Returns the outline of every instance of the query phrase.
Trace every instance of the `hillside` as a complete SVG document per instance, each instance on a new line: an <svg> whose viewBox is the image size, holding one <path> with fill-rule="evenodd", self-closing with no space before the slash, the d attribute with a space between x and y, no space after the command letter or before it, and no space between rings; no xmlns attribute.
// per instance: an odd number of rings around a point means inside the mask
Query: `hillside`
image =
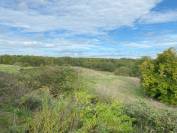
<svg viewBox="0 0 177 133"><path fill-rule="evenodd" d="M140 86L140 81L139 79L135 77L117 76L110 72L98 71L90 69L79 67L73 67L78 71L79 75L81 84L83 84L91 93L95 93L100 96L104 98L111 98L116 99L124 103L135 103L141 100L148 104L149 105L158 109L177 110L177 107L166 105L150 98L145 96L143 91ZM20 69L28 69L33 67L23 67L12 65L8 65L0 64L0 72L16 73L20 71Z"/></svg>
<svg viewBox="0 0 177 133"><path fill-rule="evenodd" d="M117 76L111 73L107 72L97 71L89 69L83 68L77 68L79 72L81 75L81 80L86 86L87 84L87 89L89 89L92 93L94 92L100 96L107 98L110 98L117 99L122 102L125 103L135 103L141 100L142 101L143 101L149 105L158 109L177 110L177 107L169 106L147 97L144 95L143 91L140 86L140 81L138 78L134 77Z"/></svg>
<svg viewBox="0 0 177 133"><path fill-rule="evenodd" d="M0 65L0 70L2 77L0 76L1 86L5 86L0 89L0 98L1 102L0 107L0 127L2 130L2 132L6 132L10 130L15 131L19 129L22 130L26 130L26 127L23 125L25 122L29 124L28 119L34 118L34 115L38 112L28 109L33 107L32 105L38 109L39 109L42 98L41 93L41 89L50 86L50 88L46 89L48 93L50 91L47 89L53 89L55 93L50 93L49 96L52 102L54 107L57 106L56 102L61 100L53 98L58 94L56 93L65 94L64 92L68 90L69 94L73 95L72 90L79 91L81 92L77 93L82 96L80 100L81 104L86 97L90 97L92 105L88 107L89 111L91 106L94 112L96 105L92 100L97 100L106 106L111 106L116 102L120 103L122 111L129 117L132 118L134 131L136 133L143 133L141 132L150 133L148 132L157 133L165 133L169 131L176 133L177 113L177 107L164 104L152 99L145 96L143 90L140 85L140 81L138 78L134 77L118 76L110 72L98 71L90 69L79 67L69 67L68 72L67 69L68 67L47 66L43 67L37 67L33 69L33 67L23 67L11 65ZM68 100L72 100L70 96L66 94L66 99L63 99L63 102L68 104L64 109L68 110L72 110ZM72 84L73 80L68 80L71 73L67 73L72 69L77 76L73 76L79 81ZM19 79L22 75L22 78L19 83L15 76ZM75 103L75 109L78 109L79 106ZM56 91L62 89L63 87L63 92ZM61 80L65 84L61 85ZM113 122L115 119L109 119ZM111 118L113 118L117 111L116 112ZM47 119L51 119L48 116ZM85 103L84 106L88 104ZM45 111L44 114L45 117Z"/></svg>

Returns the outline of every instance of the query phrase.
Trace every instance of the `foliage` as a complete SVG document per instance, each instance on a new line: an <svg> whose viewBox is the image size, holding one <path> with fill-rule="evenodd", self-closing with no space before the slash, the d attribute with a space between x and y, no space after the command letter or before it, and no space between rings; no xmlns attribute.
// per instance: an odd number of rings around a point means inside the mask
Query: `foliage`
<svg viewBox="0 0 177 133"><path fill-rule="evenodd" d="M34 96L29 96L24 98L22 98L24 99L20 101L19 105L20 107L24 107L29 110L32 111L34 111L41 107L42 103L41 99Z"/></svg>
<svg viewBox="0 0 177 133"><path fill-rule="evenodd" d="M144 62L141 67L142 71L142 84L147 94L154 98L174 104L175 100L170 99L177 95L171 92L176 89L176 56L173 50L170 49L161 54L154 60L146 58L140 60L122 59L109 59L75 58L70 58L66 57L60 58L25 56L0 56L0 63L9 64L16 64L24 66L34 66L30 68L20 67L17 74L16 71L10 72L10 65L6 71L11 73L0 72L0 123L0 127L4 132L19 132L42 133L73 132L80 133L95 132L116 132L120 133L133 132L140 133L144 132L159 133L177 133L177 117L176 110L171 111L161 110L161 108L155 109L142 102L136 104L132 102L132 104L124 106L119 103L109 99L105 100L102 96L98 97L83 90L79 90L80 84L78 84L78 73L72 68L68 67L68 65L77 66L81 66L98 70L114 72L119 75L138 76L139 74L139 65L143 60ZM121 84L117 83L119 77L106 73L104 79L104 74L95 74L95 77L88 75L92 72L91 70L85 73L86 78L79 82L85 84L82 86L85 90L87 85L93 88L100 85L100 89L104 94L104 89L113 88L109 91L115 90L119 88L117 92L112 92L117 96L124 96L129 95L129 99L134 98L134 92L136 85L133 80L128 79L128 77L121 77ZM3 129L8 127L7 131ZM134 127L136 131L132 131ZM118 92L120 95L116 94Z"/></svg>
<svg viewBox="0 0 177 133"><path fill-rule="evenodd" d="M31 66L35 67L51 65L50 66L56 65L61 66L79 66L93 69L103 71L115 72L123 67L128 70L125 74L126 76L128 73L128 76L138 76L140 75L139 66L141 62L141 60L139 59L124 59L126 58L118 59L113 59L95 58L79 58L63 57L53 58L55 57L50 57L32 56L18 56L12 55L14 56L7 55L4 55L0 56L0 64L21 65L19 66ZM120 73L123 75L124 75L124 73Z"/></svg>
<svg viewBox="0 0 177 133"><path fill-rule="evenodd" d="M71 68L67 67L42 67L38 68L34 68L21 70L20 73L14 74L10 74L2 72L0 72L0 98L3 102L16 104L20 98L21 97L30 92L37 89L43 87L41 86L46 86L50 88L50 93L55 97L59 96L60 94L62 95L65 93L70 93L76 89L77 87L78 75L76 71Z"/></svg>
<svg viewBox="0 0 177 133"><path fill-rule="evenodd" d="M122 112L122 107L119 103L115 102L111 103L107 103L99 101L97 98L91 95L84 91L80 91L73 94L75 95L65 99L61 99L56 101L52 104L48 104L48 96L44 96L43 101L43 105L41 111L40 111L34 115L33 119L30 121L29 126L29 131L32 133L46 133L53 132L51 133L66 132L76 132L80 133L101 132L105 133L110 132L120 132L125 133L132 132L132 122L130 118Z"/></svg>
<svg viewBox="0 0 177 133"><path fill-rule="evenodd" d="M18 100L18 99L29 91L25 86L26 85L22 82L19 82L18 80L18 76L16 75L0 72L0 98L2 102L1 103L1 104L10 103L15 104Z"/></svg>
<svg viewBox="0 0 177 133"><path fill-rule="evenodd" d="M20 74L21 75L20 81L24 81L27 86L27 87L35 89L41 88L43 86L47 86L49 89L50 87L50 93L55 97L60 96L58 95L66 93L70 93L78 86L76 86L78 78L78 75L76 71L69 67L42 67L38 68L34 68L26 70L22 70Z"/></svg>
<svg viewBox="0 0 177 133"><path fill-rule="evenodd" d="M121 68L117 68L114 73L117 75L121 75L128 76L130 75L130 69L127 67L119 67Z"/></svg>
<svg viewBox="0 0 177 133"><path fill-rule="evenodd" d="M174 111L155 109L153 107L149 106L145 103L142 101L140 101L135 104L131 104L125 105L124 110L127 115L131 117L135 120L133 124L135 127L135 132L138 133L175 133L177 132L177 112Z"/></svg>
<svg viewBox="0 0 177 133"><path fill-rule="evenodd" d="M74 70L70 68L66 67L39 67L41 68L36 68L26 69L22 70L18 73L11 74L9 73L0 72L0 118L1 116L0 123L0 127L1 129L6 131L3 132L17 132L21 133L24 128L24 124L27 120L29 116L24 113L30 112L34 112L40 109L41 107L41 100L39 91L41 87L45 86L49 88L50 87L49 91L52 96L54 97L58 97L62 95L64 96L68 94L72 94L73 91L76 90L75 85L77 81L77 72ZM31 95L35 92L36 93L35 95ZM13 110L18 110L16 111ZM20 114L25 114L23 115ZM15 116L17 115L18 117Z"/></svg>
<svg viewBox="0 0 177 133"><path fill-rule="evenodd" d="M160 54L159 54L157 58L154 60L150 59L146 59L143 63L141 67L142 76L141 79L142 85L146 93L147 94L152 97L161 101L172 104L177 104L177 55L175 50L173 49L169 49Z"/></svg>

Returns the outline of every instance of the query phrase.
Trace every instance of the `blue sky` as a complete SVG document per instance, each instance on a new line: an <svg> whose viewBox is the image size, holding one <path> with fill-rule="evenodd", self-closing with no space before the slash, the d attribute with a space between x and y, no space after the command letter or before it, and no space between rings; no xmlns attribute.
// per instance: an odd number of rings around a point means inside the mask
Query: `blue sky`
<svg viewBox="0 0 177 133"><path fill-rule="evenodd" d="M155 57L157 53L159 53L168 48L173 47L177 49L177 0L0 0L0 54L14 54L31 55L54 56L92 57L99 57L120 58L124 57L133 58L144 56L148 56Z"/></svg>

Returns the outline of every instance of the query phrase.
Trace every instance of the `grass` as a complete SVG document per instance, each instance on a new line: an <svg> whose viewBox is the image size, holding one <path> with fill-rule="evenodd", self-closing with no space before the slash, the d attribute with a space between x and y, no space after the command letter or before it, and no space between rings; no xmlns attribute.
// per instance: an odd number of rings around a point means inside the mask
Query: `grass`
<svg viewBox="0 0 177 133"><path fill-rule="evenodd" d="M13 74L13 73L17 73L22 69L29 69L34 67L23 67L15 65L12 65L0 64L0 72L5 72Z"/></svg>
<svg viewBox="0 0 177 133"><path fill-rule="evenodd" d="M138 78L132 77L117 76L112 73L108 72L97 71L89 69L77 67L74 68L78 71L79 75L78 77L80 78L78 86L82 87L83 84L83 89L86 89L90 91L90 93L97 94L100 98L107 99L114 99L119 101L126 105L139 103L137 102L141 101L145 102L148 105L157 110L157 114L160 114L160 110L166 110L174 112L177 112L177 107L169 106L149 98L145 96L143 90L140 85L140 82ZM9 125L13 126L14 117L13 117L15 109L9 105L6 107L1 107L0 105L0 128L4 129L4 131L2 129L0 132L8 132L5 129L9 128L5 126ZM11 65L0 65L0 71L10 73L16 73L20 72L21 69L27 69L32 67L23 67ZM149 117L147 118L154 116L151 114L147 116ZM147 112L146 108L145 107L145 112ZM142 116L145 116L142 112ZM136 109L137 107L139 111L139 109L137 106ZM140 122L142 121L141 119Z"/></svg>
<svg viewBox="0 0 177 133"><path fill-rule="evenodd" d="M82 68L77 68L80 74L81 84L87 85L86 88L87 89L92 93L96 93L99 97L103 97L103 99L112 99L120 101L125 107L125 112L134 119L136 124L134 126L135 131L133 132L139 133L143 133L141 132L148 133L168 133L166 132L176 133L177 131L176 125L177 121L177 116L176 111L177 113L177 107L166 105L150 98L146 97L140 85L140 81L138 78L119 76L117 76L111 73L107 72L96 71L88 69Z"/></svg>
<svg viewBox="0 0 177 133"><path fill-rule="evenodd" d="M177 108L172 106L166 105L164 104L149 98L145 96L140 86L139 79L134 77L131 77L117 76L112 73L108 72L97 71L89 69L77 67L75 67L79 72L80 76L81 84L84 84L88 90L90 90L91 93L95 93L104 98L110 98L117 99L122 102L125 103L132 103L142 100L149 105L150 105L156 108L162 109L175 110L176 112ZM32 67L22 67L14 65L8 65L0 64L0 71L3 72L12 73L16 73L20 71L20 69L28 69Z"/></svg>
<svg viewBox="0 0 177 133"><path fill-rule="evenodd" d="M8 131L9 126L12 126L13 124L14 118L13 120L14 116L13 117L14 113L15 108L10 104L6 104L2 103L5 101L1 101L2 99L1 100L1 96L0 94L0 133L7 133ZM28 69L32 67L22 67L15 65L10 65L0 64L0 72L3 72L13 74L20 72L21 69Z"/></svg>
<svg viewBox="0 0 177 133"><path fill-rule="evenodd" d="M100 96L104 98L111 98L116 99L120 101L125 104L136 103L139 101L142 101L153 107L153 108L160 109L175 111L177 111L177 107L166 105L150 98L146 97L143 92L143 90L140 85L140 81L138 78L132 77L117 76L113 74L108 72L104 72L98 71L82 68L77 68L80 74L82 84L85 84L90 91L90 92L95 93Z"/></svg>
<svg viewBox="0 0 177 133"><path fill-rule="evenodd" d="M12 65L8 65L0 64L0 71L3 72L14 73L18 72L21 68L20 66Z"/></svg>

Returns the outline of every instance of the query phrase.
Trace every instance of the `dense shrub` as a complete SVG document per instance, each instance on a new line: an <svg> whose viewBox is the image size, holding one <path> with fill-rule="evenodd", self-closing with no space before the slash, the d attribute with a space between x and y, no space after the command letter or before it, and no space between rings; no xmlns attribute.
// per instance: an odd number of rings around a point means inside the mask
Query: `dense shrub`
<svg viewBox="0 0 177 133"><path fill-rule="evenodd" d="M166 110L154 109L154 108L149 106L145 103L141 101L134 104L132 104L126 105L124 109L126 114L134 119L134 123L133 124L136 130L134 131L137 133L176 133L177 131L177 112L173 111Z"/></svg>
<svg viewBox="0 0 177 133"><path fill-rule="evenodd" d="M77 87L78 75L76 71L71 68L67 67L42 67L38 68L34 68L21 70L20 73L16 74L11 74L0 72L0 96L1 104L6 103L17 104L20 98L21 97L32 91L42 87L42 86L46 86L50 89L50 93L55 97L66 94L67 93L73 92ZM32 102L31 100L29 99Z"/></svg>
<svg viewBox="0 0 177 133"><path fill-rule="evenodd" d="M112 102L114 103L107 103L96 100L92 100L97 98L85 92L81 91L75 93L72 97L66 99L60 99L59 101L55 101L54 103L49 105L47 101L48 101L47 97L45 96L43 100L43 105L42 110L35 114L29 124L29 132L34 133L51 133L66 132L91 133L89 132L100 133L98 132L107 133L114 132L127 133L132 132L132 122L130 118L126 115L123 113L122 106L118 103Z"/></svg>
<svg viewBox="0 0 177 133"><path fill-rule="evenodd" d="M129 76L130 74L130 68L126 67L119 67L121 68L117 68L114 73L117 75Z"/></svg>
<svg viewBox="0 0 177 133"><path fill-rule="evenodd" d="M175 50L173 49L169 49L160 54L159 54L157 58L154 60L150 59L146 59L143 63L141 67L141 71L142 75L141 79L142 85L147 95L164 102L172 104L177 104L177 55Z"/></svg>
<svg viewBox="0 0 177 133"><path fill-rule="evenodd" d="M23 82L19 82L18 80L18 76L16 75L0 72L0 96L1 104L9 103L14 104L15 104L19 98L25 94L30 91L30 90L26 88L24 83Z"/></svg>
<svg viewBox="0 0 177 133"><path fill-rule="evenodd" d="M28 96L30 97L26 97L25 99L22 100L24 101L20 101L19 105L20 107L24 107L29 110L32 111L34 111L40 108L42 103L41 99L38 98L33 96Z"/></svg>
<svg viewBox="0 0 177 133"><path fill-rule="evenodd" d="M0 127L3 127L2 131L3 130L7 130L6 132L18 133L22 133L25 132L24 123L29 120L28 112L30 114L40 109L42 105L41 97L40 88L44 86L49 89L49 93L52 94L52 98L60 96L65 96L72 93L76 89L77 85L77 72L71 68L67 67L41 67L37 68L33 68L21 70L19 73L13 74L4 73L0 72L0 113L1 117L0 122ZM4 120L7 123L4 127ZM24 114L20 113L23 112ZM16 111L13 110L18 110ZM24 112L22 111L25 110Z"/></svg>
<svg viewBox="0 0 177 133"><path fill-rule="evenodd" d="M77 88L78 75L76 71L73 69L69 67L41 67L39 68L34 68L26 70L22 70L20 74L21 75L21 81L25 82L27 86L27 87L35 89L41 88L42 86L46 86L50 89L50 93L55 97L65 93L69 93L73 91Z"/></svg>

